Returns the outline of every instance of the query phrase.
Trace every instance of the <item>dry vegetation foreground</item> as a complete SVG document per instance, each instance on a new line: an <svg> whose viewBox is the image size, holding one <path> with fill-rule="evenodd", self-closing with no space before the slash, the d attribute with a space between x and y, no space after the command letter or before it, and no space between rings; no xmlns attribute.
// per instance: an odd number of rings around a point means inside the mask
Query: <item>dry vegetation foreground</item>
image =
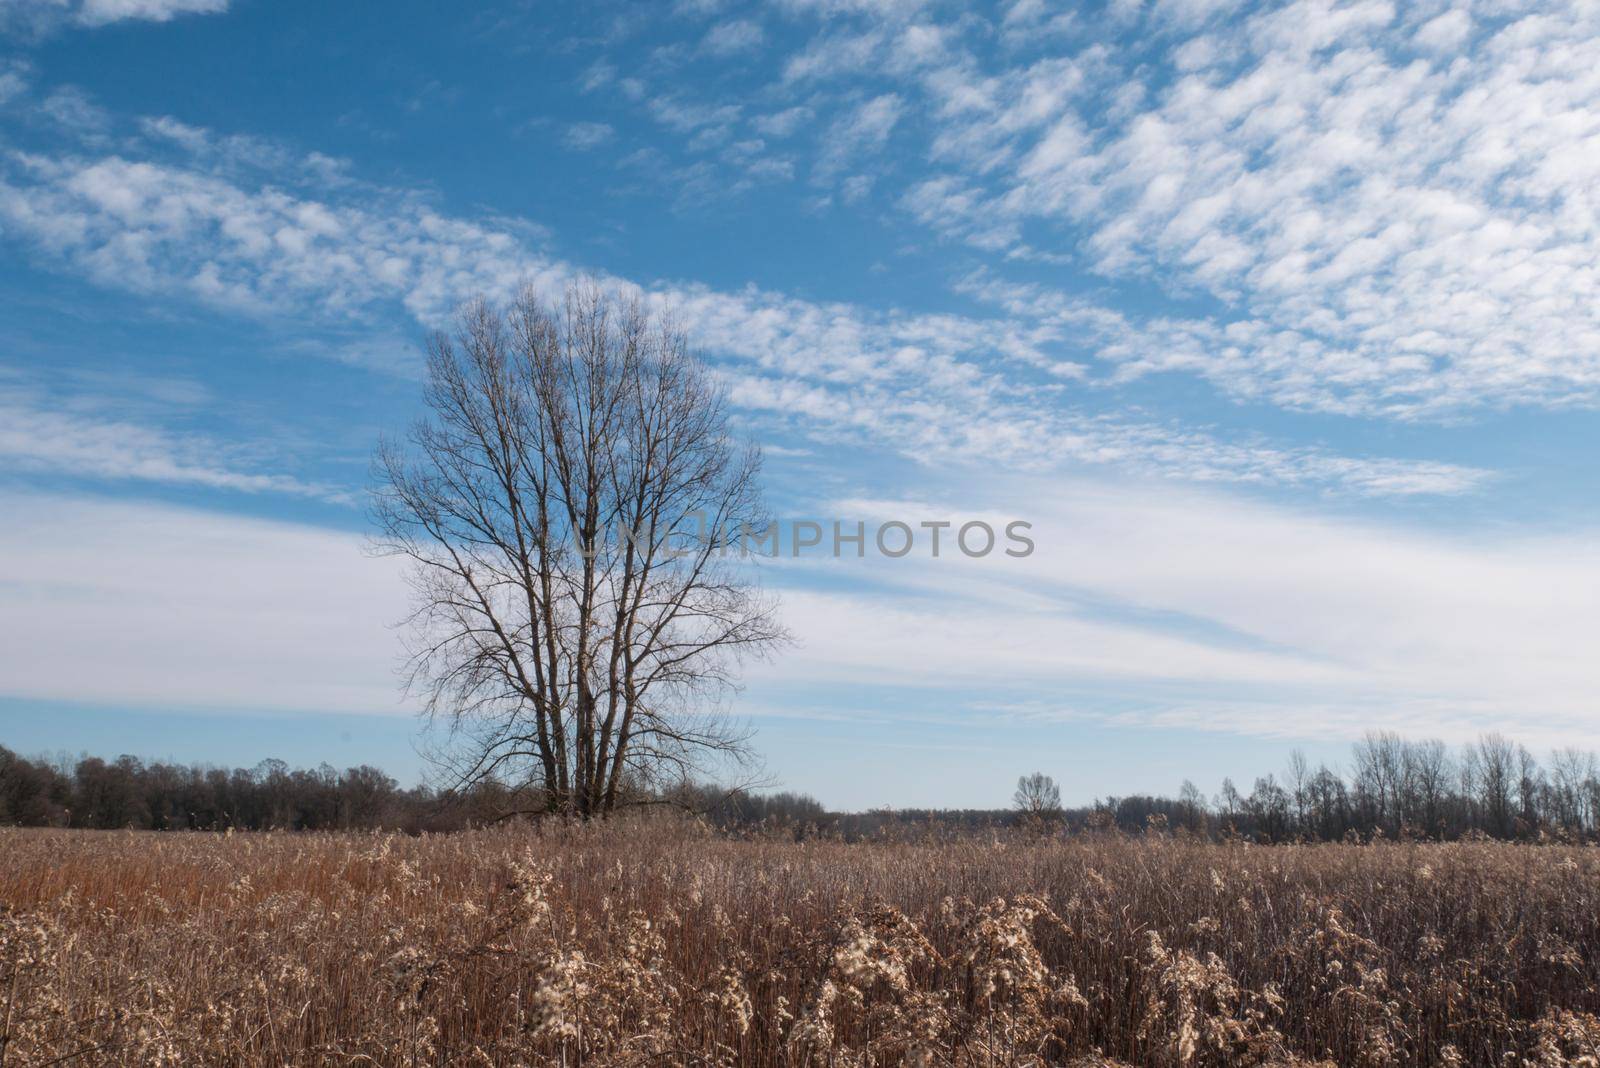
<svg viewBox="0 0 1600 1068"><path fill-rule="evenodd" d="M1165 1066L1327 1062L1343 1065L1597 1065L1600 1050L1600 849L1495 844L1256 847L1112 836L1073 839L863 844L718 840L677 826L550 832L509 829L420 838L310 834L232 835L0 830L0 1064L1021 1065L1115 1061Z"/></svg>

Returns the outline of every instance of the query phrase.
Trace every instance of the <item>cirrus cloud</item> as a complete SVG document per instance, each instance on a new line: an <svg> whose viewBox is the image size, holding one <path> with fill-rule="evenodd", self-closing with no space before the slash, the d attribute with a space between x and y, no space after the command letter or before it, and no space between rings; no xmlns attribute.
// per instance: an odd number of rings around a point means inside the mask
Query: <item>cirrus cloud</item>
<svg viewBox="0 0 1600 1068"><path fill-rule="evenodd" d="M826 440L876 442L919 459L1000 462L1036 470L1067 464L1104 465L1192 481L1327 487L1363 495L1458 494L1479 487L1492 476L1482 468L1425 460L1359 456L1099 410L1081 363L1060 353L1062 342L1093 323L1092 353L1156 352L1191 329L1183 324L1139 324L1095 305L1078 303L1066 322L1039 302L1004 302L1002 317L915 313L801 299L754 288L727 292L681 280L645 284L603 275L602 280L673 308L700 344L716 356L736 403ZM160 158L152 144L136 145L152 157L14 152L0 168L0 232L50 263L116 289L194 299L238 314L280 318L314 316L341 323L392 324L395 313L428 327L445 326L458 303L477 294L504 301L526 283L550 293L591 272L541 251L533 227L510 220L459 218L444 214L420 198L389 194L375 200L342 176L267 153L248 153L250 169L215 154L223 140L189 127L146 123L143 131L167 153L175 145L191 155L178 162ZM887 132L898 112L898 100L863 104L853 128ZM292 191L271 180L290 176L303 187Z"/></svg>
<svg viewBox="0 0 1600 1068"><path fill-rule="evenodd" d="M0 28L19 27L31 32L43 32L66 23L92 28L125 21L167 22L184 15L224 13L228 10L230 0L3 0L0 4Z"/></svg>

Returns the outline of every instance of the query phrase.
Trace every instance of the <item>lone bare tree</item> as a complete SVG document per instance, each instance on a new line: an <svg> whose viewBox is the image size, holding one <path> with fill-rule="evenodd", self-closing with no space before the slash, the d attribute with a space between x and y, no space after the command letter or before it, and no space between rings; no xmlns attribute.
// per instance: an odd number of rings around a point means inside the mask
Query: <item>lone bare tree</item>
<svg viewBox="0 0 1600 1068"><path fill-rule="evenodd" d="M737 444L729 430L724 398L672 323L635 300L583 285L552 307L528 289L503 311L480 300L463 309L453 334L438 334L429 342L425 391L428 413L402 441L384 440L376 454L376 550L409 558L415 605L408 648L408 688L426 699L427 714L450 728L446 769L457 788L492 780L516 786L535 808L587 817L611 812L634 790L687 776L709 760L747 757L746 737L718 712L744 658L770 651L787 637L737 549L767 522L758 488L759 450Z"/></svg>
<svg viewBox="0 0 1600 1068"><path fill-rule="evenodd" d="M1040 772L1020 776L1013 798L1014 807L1029 821L1041 821L1052 820L1061 815L1060 792L1053 778Z"/></svg>

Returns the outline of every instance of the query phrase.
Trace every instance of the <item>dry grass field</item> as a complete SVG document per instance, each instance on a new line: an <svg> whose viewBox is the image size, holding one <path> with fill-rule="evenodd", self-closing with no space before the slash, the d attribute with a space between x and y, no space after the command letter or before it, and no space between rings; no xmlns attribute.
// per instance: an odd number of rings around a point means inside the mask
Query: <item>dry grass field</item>
<svg viewBox="0 0 1600 1068"><path fill-rule="evenodd" d="M867 843L720 840L679 825L539 832L512 828L433 837L0 831L0 1064L273 1065L996 1065L1083 1064L1597 1065L1600 1050L1600 849L1475 843L1253 847L1107 835L1055 841L969 839Z"/></svg>

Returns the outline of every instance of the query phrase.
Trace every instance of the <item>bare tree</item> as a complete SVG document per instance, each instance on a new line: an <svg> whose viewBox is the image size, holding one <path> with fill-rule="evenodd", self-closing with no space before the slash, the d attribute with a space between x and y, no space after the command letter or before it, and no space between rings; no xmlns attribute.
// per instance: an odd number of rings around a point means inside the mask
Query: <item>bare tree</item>
<svg viewBox="0 0 1600 1068"><path fill-rule="evenodd" d="M1352 747L1355 764L1355 788L1362 801L1371 806L1373 823L1389 831L1397 831L1405 816L1401 802L1404 766L1404 743L1399 735L1390 731L1369 731Z"/></svg>
<svg viewBox="0 0 1600 1068"><path fill-rule="evenodd" d="M1511 833L1514 810L1514 792L1517 785L1516 746L1499 733L1487 733L1480 736L1476 744L1466 747L1463 772L1464 792L1476 795L1482 824L1493 836L1506 837Z"/></svg>
<svg viewBox="0 0 1600 1068"><path fill-rule="evenodd" d="M1053 778L1040 772L1019 777L1013 800L1014 807L1027 818L1035 820L1053 819L1061 815L1060 792Z"/></svg>
<svg viewBox="0 0 1600 1068"><path fill-rule="evenodd" d="M1231 778L1225 776L1215 800L1215 810L1220 822L1226 827L1232 825L1236 826L1238 816L1242 807L1243 800Z"/></svg>
<svg viewBox="0 0 1600 1068"><path fill-rule="evenodd" d="M1245 802L1245 809L1250 816L1258 833L1270 841L1277 841L1284 838L1289 826L1292 798L1276 780L1275 776L1270 774L1255 781L1251 796Z"/></svg>
<svg viewBox="0 0 1600 1068"><path fill-rule="evenodd" d="M1183 826L1192 832L1198 834L1206 830L1207 804L1203 795L1199 789L1192 781L1185 779L1181 785L1178 804Z"/></svg>
<svg viewBox="0 0 1600 1068"><path fill-rule="evenodd" d="M1544 773L1531 752L1521 745L1516 745L1517 773L1517 797L1519 808L1518 818L1522 827L1522 834L1540 826L1540 799L1546 788Z"/></svg>
<svg viewBox="0 0 1600 1068"><path fill-rule="evenodd" d="M1310 815L1321 838L1330 840L1342 835L1350 826L1350 808L1347 788L1341 775L1323 764L1311 778L1308 787Z"/></svg>
<svg viewBox="0 0 1600 1068"><path fill-rule="evenodd" d="M1456 774L1446 743L1437 739L1427 739L1417 743L1408 744L1406 752L1406 779L1414 791L1416 816L1427 834L1437 837L1444 834L1445 808L1451 781Z"/></svg>
<svg viewBox="0 0 1600 1068"><path fill-rule="evenodd" d="M463 310L454 333L429 341L425 400L429 411L402 442L384 440L376 457L377 550L409 558L415 599L407 685L426 699L427 714L450 727L446 771L455 787L500 780L534 795L533 806L587 817L612 811L630 789L686 777L710 758L744 758L746 737L716 713L743 660L783 643L785 634L737 550L746 532L766 527L758 485L759 451L737 446L729 431L724 399L673 324L636 301L581 286L554 308L527 290L504 312L478 301Z"/></svg>
<svg viewBox="0 0 1600 1068"><path fill-rule="evenodd" d="M1585 828L1587 786L1595 780L1597 769L1594 755L1575 748L1566 748L1552 752L1551 767L1551 787L1552 817L1557 824L1568 831L1581 833Z"/></svg>
<svg viewBox="0 0 1600 1068"><path fill-rule="evenodd" d="M1309 801L1308 789L1311 778L1311 774L1306 756L1302 750L1296 748L1291 751L1286 775L1288 788L1294 805L1294 824L1297 830L1303 830Z"/></svg>

